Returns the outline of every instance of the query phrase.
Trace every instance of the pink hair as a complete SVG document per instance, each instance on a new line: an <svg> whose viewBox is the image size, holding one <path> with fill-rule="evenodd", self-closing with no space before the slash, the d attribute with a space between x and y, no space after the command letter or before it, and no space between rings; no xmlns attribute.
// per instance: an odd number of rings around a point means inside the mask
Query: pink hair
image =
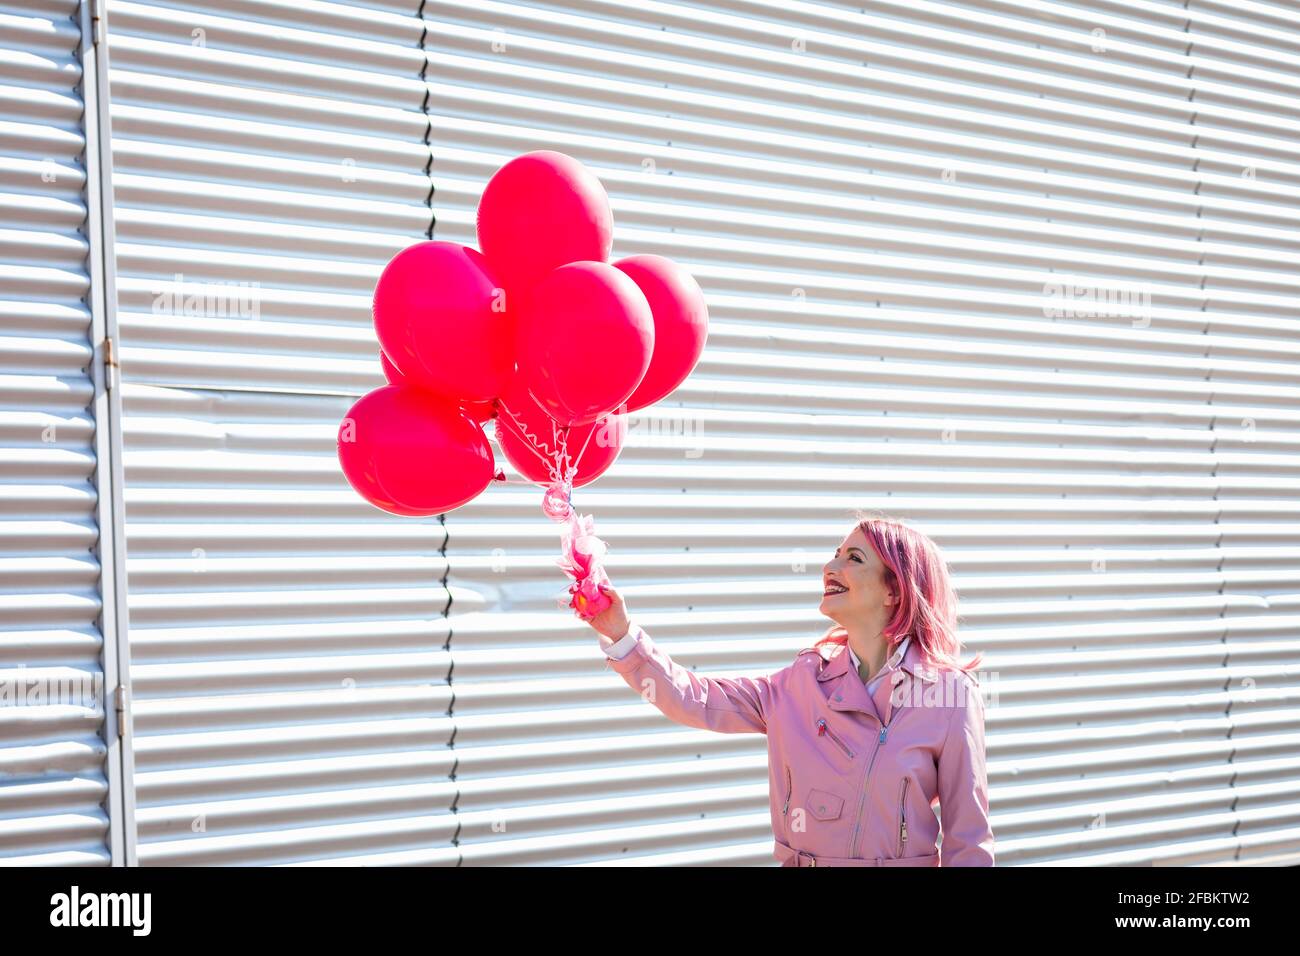
<svg viewBox="0 0 1300 956"><path fill-rule="evenodd" d="M923 658L930 667L947 667L971 673L984 658L981 651L967 664L959 663L960 642L957 632L957 598L942 551L930 538L897 519L857 511L858 526L884 565L884 584L897 593L899 599L893 616L882 631L888 643L887 657L909 633L921 648ZM845 645L849 636L842 626L835 623L813 647L820 648L822 644Z"/></svg>

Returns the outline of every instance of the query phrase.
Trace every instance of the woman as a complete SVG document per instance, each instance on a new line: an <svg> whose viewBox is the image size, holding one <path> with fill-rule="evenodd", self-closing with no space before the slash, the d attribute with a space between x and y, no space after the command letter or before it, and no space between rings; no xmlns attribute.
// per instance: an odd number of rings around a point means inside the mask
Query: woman
<svg viewBox="0 0 1300 956"><path fill-rule="evenodd" d="M702 678L673 661L640 626L629 621L623 599L612 586L604 590L614 603L589 623L600 634L608 665L669 718L684 725L726 733L765 733L768 739L770 804L776 856L784 866L993 866L995 845L988 814L983 703L974 670L982 654L964 666L957 661L956 599L944 560L932 540L896 520L858 515L859 521L825 565L821 611L835 623L814 646L800 651L792 663L772 675L754 678ZM932 808L937 800L943 823L940 843L940 822Z"/></svg>

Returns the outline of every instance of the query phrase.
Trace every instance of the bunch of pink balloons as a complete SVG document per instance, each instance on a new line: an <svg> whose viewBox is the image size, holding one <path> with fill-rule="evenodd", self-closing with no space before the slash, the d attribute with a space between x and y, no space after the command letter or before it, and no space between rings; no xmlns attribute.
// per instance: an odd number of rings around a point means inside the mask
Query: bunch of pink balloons
<svg viewBox="0 0 1300 956"><path fill-rule="evenodd" d="M476 213L479 250L448 241L421 241L402 250L385 266L374 291L373 314L386 384L357 400L339 427L337 451L346 479L363 498L389 513L414 516L446 513L475 499L499 475L483 425L495 417L498 444L516 470L541 486L588 484L609 468L621 453L627 415L671 393L694 369L706 343L708 319L702 290L688 272L663 255L635 255L610 264L614 219L601 181L577 160L545 149L521 155L502 166L486 185Z"/></svg>

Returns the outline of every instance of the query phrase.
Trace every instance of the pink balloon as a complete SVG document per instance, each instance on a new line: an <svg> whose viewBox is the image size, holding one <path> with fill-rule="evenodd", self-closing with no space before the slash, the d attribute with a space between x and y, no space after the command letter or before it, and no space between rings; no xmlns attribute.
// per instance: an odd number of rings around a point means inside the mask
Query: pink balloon
<svg viewBox="0 0 1300 956"><path fill-rule="evenodd" d="M383 271L374 289L373 318L382 350L412 385L429 389L454 400L485 401L495 398L514 370L514 322L507 308L503 286L478 250L455 243L435 240L415 243L393 257Z"/></svg>
<svg viewBox="0 0 1300 956"><path fill-rule="evenodd" d="M494 400L485 402L463 402L460 407L461 411L477 423L481 424L487 422L497 415L497 404Z"/></svg>
<svg viewBox="0 0 1300 956"><path fill-rule="evenodd" d="M708 313L702 290L691 274L672 260L655 254L643 254L622 259L612 264L633 279L648 301L653 317L655 334L653 354L645 376L627 401L626 411L631 412L649 406L674 391L693 371L706 344L708 329Z"/></svg>
<svg viewBox="0 0 1300 956"><path fill-rule="evenodd" d="M374 506L393 514L411 516L438 515L452 510L476 498L492 480L495 464L490 445L481 427L449 402L411 387L387 385L369 392L354 403L340 425L337 442L338 457L344 474L352 488Z"/></svg>
<svg viewBox="0 0 1300 956"><path fill-rule="evenodd" d="M634 392L647 371L655 345L654 320L646 297L627 274L604 262L582 261L558 267L531 291L520 318L519 371L527 388L539 405L561 425L586 425L619 407Z"/></svg>
<svg viewBox="0 0 1300 956"><path fill-rule="evenodd" d="M480 402L460 401L459 408L472 419L481 424L496 416L496 403L494 399L488 401ZM381 349L380 354L381 365L385 379L391 385L407 385L411 387L419 387L410 384L407 380ZM440 393L429 392L439 399L446 400Z"/></svg>
<svg viewBox="0 0 1300 956"><path fill-rule="evenodd" d="M548 487L552 480L549 465L558 449L557 432L564 437L568 453L575 466L573 487L589 484L609 469L621 453L627 429L626 415L614 411L595 422L563 429L521 388L516 387L501 399L496 428L496 438L502 452L520 474L542 487Z"/></svg>
<svg viewBox="0 0 1300 956"><path fill-rule="evenodd" d="M398 385L405 384L405 378L388 357L386 353L381 349L380 354L381 367L386 381L391 385Z"/></svg>
<svg viewBox="0 0 1300 956"><path fill-rule="evenodd" d="M607 194L599 179L579 161L565 154L547 149L524 154L506 163L488 181L477 208L477 244L508 288L521 295L555 268L578 260L607 261L613 246L613 218Z"/></svg>

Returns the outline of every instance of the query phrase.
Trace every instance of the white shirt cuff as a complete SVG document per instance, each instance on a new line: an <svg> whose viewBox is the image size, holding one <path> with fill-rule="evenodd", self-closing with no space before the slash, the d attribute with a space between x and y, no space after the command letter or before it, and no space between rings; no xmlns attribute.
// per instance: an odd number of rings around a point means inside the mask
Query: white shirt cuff
<svg viewBox="0 0 1300 956"><path fill-rule="evenodd" d="M629 627L627 634L622 638L604 649L606 656L616 661L630 654L636 645L637 636L635 627Z"/></svg>

